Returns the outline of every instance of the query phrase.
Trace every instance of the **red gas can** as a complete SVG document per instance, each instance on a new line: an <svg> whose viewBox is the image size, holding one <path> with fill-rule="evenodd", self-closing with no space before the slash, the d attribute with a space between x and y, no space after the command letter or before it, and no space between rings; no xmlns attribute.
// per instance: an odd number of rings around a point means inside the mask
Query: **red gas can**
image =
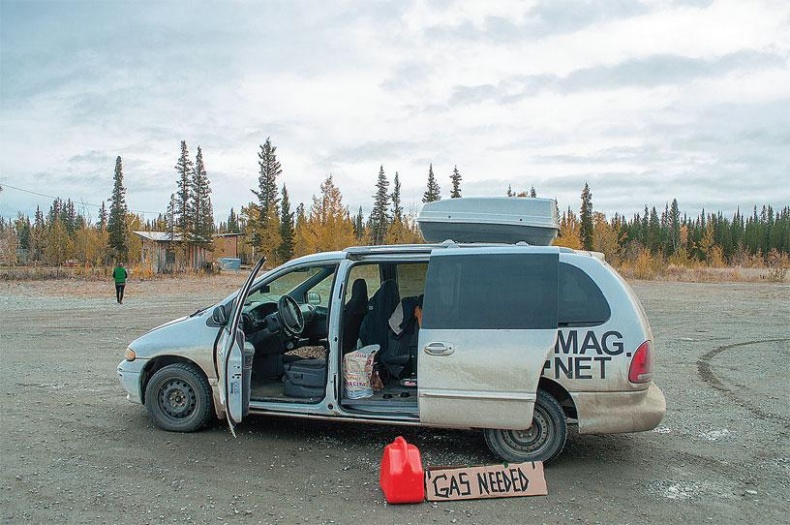
<svg viewBox="0 0 790 525"><path fill-rule="evenodd" d="M403 437L398 436L393 443L386 446L382 460L380 476L380 485L387 502L396 504L407 503L418 503L423 501L425 497L424 482L424 474L419 449L415 446L407 443Z"/></svg>

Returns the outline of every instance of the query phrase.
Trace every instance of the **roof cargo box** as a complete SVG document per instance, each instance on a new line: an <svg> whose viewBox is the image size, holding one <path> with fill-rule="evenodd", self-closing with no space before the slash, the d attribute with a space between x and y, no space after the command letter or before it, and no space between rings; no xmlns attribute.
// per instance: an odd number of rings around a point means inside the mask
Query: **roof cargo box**
<svg viewBox="0 0 790 525"><path fill-rule="evenodd" d="M430 243L439 242L450 239L457 242L472 243L514 243L522 241L532 245L550 245L559 232L559 223L555 200L543 198L523 198L491 197L489 198L463 198L435 201L424 205L416 220L426 241Z"/></svg>

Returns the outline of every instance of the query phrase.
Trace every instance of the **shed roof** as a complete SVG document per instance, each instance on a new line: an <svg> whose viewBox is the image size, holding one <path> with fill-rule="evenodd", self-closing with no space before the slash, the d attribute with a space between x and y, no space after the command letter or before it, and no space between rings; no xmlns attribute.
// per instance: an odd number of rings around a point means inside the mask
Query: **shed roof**
<svg viewBox="0 0 790 525"><path fill-rule="evenodd" d="M143 238L157 242L176 242L181 240L181 235L177 233L163 232L139 231L134 231L132 232Z"/></svg>

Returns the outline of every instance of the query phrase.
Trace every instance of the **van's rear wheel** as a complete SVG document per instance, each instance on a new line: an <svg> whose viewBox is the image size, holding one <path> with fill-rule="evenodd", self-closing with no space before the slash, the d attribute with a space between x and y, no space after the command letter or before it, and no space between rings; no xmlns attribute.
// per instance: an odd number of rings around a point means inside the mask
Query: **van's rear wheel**
<svg viewBox="0 0 790 525"><path fill-rule="evenodd" d="M167 431L182 432L190 432L198 430L207 424L212 415L211 404L211 391L207 381L203 374L194 365L183 363L176 363L162 368L155 373L146 387L145 400L145 406L152 421L159 427Z"/></svg>
<svg viewBox="0 0 790 525"><path fill-rule="evenodd" d="M564 448L567 437L567 424L562 408L557 400L545 391L538 390L534 409L532 426L526 430L485 429L484 434L487 445L492 453L509 462L541 461L548 463L560 454Z"/></svg>

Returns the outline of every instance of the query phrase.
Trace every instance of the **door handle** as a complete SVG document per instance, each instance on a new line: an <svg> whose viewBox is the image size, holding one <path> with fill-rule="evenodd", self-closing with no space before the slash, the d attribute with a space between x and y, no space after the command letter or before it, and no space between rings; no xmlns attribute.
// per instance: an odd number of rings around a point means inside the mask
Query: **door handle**
<svg viewBox="0 0 790 525"><path fill-rule="evenodd" d="M444 356L452 354L454 351L454 346L449 343L437 342L433 342L428 344L424 347L424 353L434 356Z"/></svg>

